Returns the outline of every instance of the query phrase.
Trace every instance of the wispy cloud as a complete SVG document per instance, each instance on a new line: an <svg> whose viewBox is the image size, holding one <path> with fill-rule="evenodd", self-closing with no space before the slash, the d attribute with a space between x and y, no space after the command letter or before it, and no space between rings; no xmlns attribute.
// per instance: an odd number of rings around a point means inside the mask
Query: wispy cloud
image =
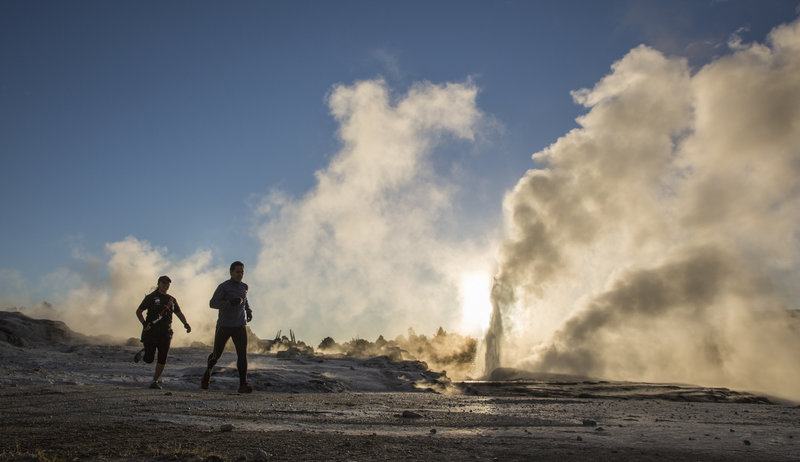
<svg viewBox="0 0 800 462"><path fill-rule="evenodd" d="M387 49L374 49L371 54L373 58L377 60L381 67L383 76L390 81L394 82L401 81L402 75L398 57Z"/></svg>

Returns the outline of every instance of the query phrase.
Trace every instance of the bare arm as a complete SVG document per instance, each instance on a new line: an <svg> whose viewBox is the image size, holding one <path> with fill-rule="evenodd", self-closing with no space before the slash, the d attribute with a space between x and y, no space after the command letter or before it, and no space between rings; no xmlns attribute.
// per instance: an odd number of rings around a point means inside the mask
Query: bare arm
<svg viewBox="0 0 800 462"><path fill-rule="evenodd" d="M188 334L191 332L191 328L188 323L184 315L181 311L178 311L174 314L180 319L184 326Z"/></svg>

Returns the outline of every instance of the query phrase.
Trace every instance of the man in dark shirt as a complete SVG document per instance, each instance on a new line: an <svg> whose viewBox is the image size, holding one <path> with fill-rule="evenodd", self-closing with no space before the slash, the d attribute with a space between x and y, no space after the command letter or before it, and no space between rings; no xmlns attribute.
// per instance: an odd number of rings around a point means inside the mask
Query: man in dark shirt
<svg viewBox="0 0 800 462"><path fill-rule="evenodd" d="M236 260L230 267L230 279L220 284L215 291L209 303L210 307L219 311L215 335L213 352L208 357L207 367L201 382L201 387L206 390L209 386L210 378L213 367L221 356L229 337L233 340L237 355L237 368L240 380L239 393L251 393L252 389L247 382L247 336L246 323L252 320L252 313L247 298L248 285L242 281L244 273L244 264Z"/></svg>
<svg viewBox="0 0 800 462"><path fill-rule="evenodd" d="M158 350L158 358L152 383L149 388L162 389L162 384L159 379L164 369L173 333L171 326L173 312L182 321L187 333L192 331L175 298L167 294L172 280L166 276L161 276L158 280L157 289L144 297L136 312L137 317L143 326L143 330L141 339L144 345L144 361L149 364L155 359L156 350ZM137 362L140 357L141 352L134 357ZM147 310L146 319L142 314Z"/></svg>

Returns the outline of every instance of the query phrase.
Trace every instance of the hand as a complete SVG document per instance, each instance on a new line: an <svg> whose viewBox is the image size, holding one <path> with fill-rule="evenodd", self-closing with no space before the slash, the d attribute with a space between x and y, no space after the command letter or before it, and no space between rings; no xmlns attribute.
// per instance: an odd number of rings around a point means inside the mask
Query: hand
<svg viewBox="0 0 800 462"><path fill-rule="evenodd" d="M152 325L152 324L148 322L148 323L145 324L144 331L147 331L151 329Z"/></svg>
<svg viewBox="0 0 800 462"><path fill-rule="evenodd" d="M247 323L252 321L252 311L247 311L246 316Z"/></svg>
<svg viewBox="0 0 800 462"><path fill-rule="evenodd" d="M185 323L184 326L186 330L187 334L191 332L191 326L187 323Z"/></svg>
<svg viewBox="0 0 800 462"><path fill-rule="evenodd" d="M239 306L242 302L242 298L237 297L230 300L230 305L233 307Z"/></svg>

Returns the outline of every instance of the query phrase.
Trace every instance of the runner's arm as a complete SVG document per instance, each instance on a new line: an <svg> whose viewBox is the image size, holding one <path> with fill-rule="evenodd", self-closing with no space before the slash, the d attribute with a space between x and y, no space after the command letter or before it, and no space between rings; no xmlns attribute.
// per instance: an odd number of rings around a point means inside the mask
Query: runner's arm
<svg viewBox="0 0 800 462"><path fill-rule="evenodd" d="M175 314L183 324L184 326L187 330L187 332L191 330L185 317L176 299L173 296L172 301L174 306L173 311Z"/></svg>
<svg viewBox="0 0 800 462"><path fill-rule="evenodd" d="M222 284L220 284L215 291L209 303L210 308L221 310L222 309L229 307L230 303L225 299L225 292Z"/></svg>
<svg viewBox="0 0 800 462"><path fill-rule="evenodd" d="M183 325L187 332L187 333L191 333L191 328L188 323L185 317L181 311L176 311L175 313L178 318L182 321Z"/></svg>
<svg viewBox="0 0 800 462"><path fill-rule="evenodd" d="M147 297L145 297L140 304L136 311L136 315L142 325L145 325L145 319L142 313L146 310L146 305Z"/></svg>

